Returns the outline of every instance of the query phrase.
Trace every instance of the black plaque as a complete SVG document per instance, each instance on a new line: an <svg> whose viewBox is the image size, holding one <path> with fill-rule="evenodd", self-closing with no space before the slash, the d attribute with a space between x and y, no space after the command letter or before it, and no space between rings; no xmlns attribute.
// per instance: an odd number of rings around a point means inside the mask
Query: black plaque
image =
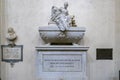
<svg viewBox="0 0 120 80"><path fill-rule="evenodd" d="M17 45L13 47L11 47L8 45L1 45L1 52L2 56L0 57L2 57L2 61L9 62L16 62L23 61L23 45Z"/></svg>
<svg viewBox="0 0 120 80"><path fill-rule="evenodd" d="M96 59L99 60L112 60L113 58L113 53L112 55L113 49L111 48L100 48L96 49Z"/></svg>
<svg viewBox="0 0 120 80"><path fill-rule="evenodd" d="M119 72L119 80L120 80L120 70Z"/></svg>

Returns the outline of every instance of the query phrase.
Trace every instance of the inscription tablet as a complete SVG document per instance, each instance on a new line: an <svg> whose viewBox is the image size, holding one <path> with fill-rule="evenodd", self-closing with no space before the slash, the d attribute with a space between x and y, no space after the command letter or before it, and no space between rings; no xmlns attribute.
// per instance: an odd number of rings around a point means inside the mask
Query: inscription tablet
<svg viewBox="0 0 120 80"><path fill-rule="evenodd" d="M10 62L11 61L16 61L14 62L18 61L22 61L23 59L23 46L22 45L18 45L14 47L10 47L7 45L2 45L1 47L2 57L2 61Z"/></svg>
<svg viewBox="0 0 120 80"><path fill-rule="evenodd" d="M42 62L43 66L41 67L44 69L41 69L45 72L80 72L82 69L82 58L81 54L43 54L42 57L43 64Z"/></svg>

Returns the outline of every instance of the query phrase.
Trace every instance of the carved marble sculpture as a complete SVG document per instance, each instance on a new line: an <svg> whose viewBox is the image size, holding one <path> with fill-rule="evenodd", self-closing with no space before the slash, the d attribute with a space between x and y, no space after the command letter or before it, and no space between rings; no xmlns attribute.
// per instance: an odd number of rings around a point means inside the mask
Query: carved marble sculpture
<svg viewBox="0 0 120 80"><path fill-rule="evenodd" d="M55 6L52 6L51 11L51 16L50 20L48 24L50 25L48 26L39 27L39 32L41 37L45 42L49 44L54 43L60 43L60 44L64 43L68 43L77 44L83 37L86 29L83 27L75 27L77 26L75 22L74 16L69 15L69 13L67 9L68 8L68 4L67 2L64 3L64 7L59 8Z"/></svg>
<svg viewBox="0 0 120 80"><path fill-rule="evenodd" d="M67 28L74 26L72 25L73 23L73 18L75 17L71 17L68 12L67 7L68 9L68 4L66 1L64 4L64 7L58 8L56 6L52 6L51 13L51 18L49 24L56 24L58 26L59 30L63 32L67 30L69 29ZM74 23L75 25L75 20Z"/></svg>
<svg viewBox="0 0 120 80"><path fill-rule="evenodd" d="M15 46L15 41L17 38L17 36L13 28L9 27L11 28L8 28L8 32L6 38L8 41L8 45L12 46L11 47Z"/></svg>

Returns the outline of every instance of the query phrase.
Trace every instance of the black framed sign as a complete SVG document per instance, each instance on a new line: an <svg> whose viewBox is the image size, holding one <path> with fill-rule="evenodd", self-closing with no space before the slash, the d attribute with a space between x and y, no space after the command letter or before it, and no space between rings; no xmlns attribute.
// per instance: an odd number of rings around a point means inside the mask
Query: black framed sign
<svg viewBox="0 0 120 80"><path fill-rule="evenodd" d="M9 62L16 62L23 61L23 45L17 45L13 47L11 47L8 45L1 45L1 52L2 56L1 54L2 60L2 61Z"/></svg>
<svg viewBox="0 0 120 80"><path fill-rule="evenodd" d="M99 60L112 60L113 58L113 49L111 48L97 48L96 51L96 59Z"/></svg>

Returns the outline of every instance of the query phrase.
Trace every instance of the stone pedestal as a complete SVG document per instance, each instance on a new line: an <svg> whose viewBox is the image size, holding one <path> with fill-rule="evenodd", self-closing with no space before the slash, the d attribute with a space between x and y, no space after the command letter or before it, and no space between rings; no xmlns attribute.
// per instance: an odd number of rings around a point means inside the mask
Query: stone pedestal
<svg viewBox="0 0 120 80"><path fill-rule="evenodd" d="M86 67L87 61L86 63L86 58L88 47L76 46L68 45L70 46L65 45L67 46L54 46L50 45L52 46L42 46L36 47L37 52L36 57L36 63L37 63L36 65L37 69L36 67L37 75L37 80L85 80L87 79L86 72Z"/></svg>
<svg viewBox="0 0 120 80"><path fill-rule="evenodd" d="M48 26L44 27L40 27L39 29L39 32L41 37L47 45L41 46L43 45L36 47L37 52L36 61L37 80L87 80L86 71L86 67L87 61L86 63L86 58L88 47L84 47L77 44L83 37L85 32L85 28L83 27L70 27L65 31L63 32L59 30L58 26Z"/></svg>

